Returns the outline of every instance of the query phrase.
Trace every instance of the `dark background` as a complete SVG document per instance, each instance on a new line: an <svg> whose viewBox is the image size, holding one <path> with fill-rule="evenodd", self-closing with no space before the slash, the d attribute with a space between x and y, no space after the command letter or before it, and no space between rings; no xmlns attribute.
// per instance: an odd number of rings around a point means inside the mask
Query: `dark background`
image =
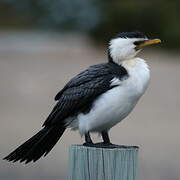
<svg viewBox="0 0 180 180"><path fill-rule="evenodd" d="M142 180L180 180L180 175L179 171L180 163L180 142L179 144L180 134L179 130L180 124L180 85L179 81L180 77L180 52L179 54L180 25L179 21L180 17L180 1L156 0L147 1L143 0L128 0L124 1L114 0L78 0L74 1L66 0L0 0L0 124L0 145L1 149L0 154L1 159L20 144L39 131L43 122L54 105L53 99L55 95L71 77L75 75L90 65L107 61L106 53L107 41L118 32L139 30L151 37L162 39L162 44L144 49L139 56L145 59L149 65L151 70L151 80L149 88L138 104L133 112L121 123L112 129L110 133L112 141L117 144L140 145L139 160L139 179ZM68 159L68 148L71 144L83 142L78 133L67 130L62 138L49 155L34 164L23 165L18 163L14 164L0 160L0 179L4 180L37 180L42 179L47 180L51 179L56 180L62 179L67 179ZM100 139L95 135L93 140L100 141Z"/></svg>
<svg viewBox="0 0 180 180"><path fill-rule="evenodd" d="M153 0L149 1L145 0L124 0L120 1L116 0L86 0L88 1L80 0L73 1L71 0L26 0L22 1L14 0L1 0L0 5L0 19L2 28L17 29L29 29L52 30L63 32L82 32L86 34L96 42L107 42L112 36L120 31L131 31L140 30L151 36L156 35L167 41L168 38L168 43L163 46L168 47L180 47L179 38L180 40L180 32L179 34L180 25L179 21L180 17L180 13L179 9L180 5L180 1L176 0L168 1L170 0Z"/></svg>

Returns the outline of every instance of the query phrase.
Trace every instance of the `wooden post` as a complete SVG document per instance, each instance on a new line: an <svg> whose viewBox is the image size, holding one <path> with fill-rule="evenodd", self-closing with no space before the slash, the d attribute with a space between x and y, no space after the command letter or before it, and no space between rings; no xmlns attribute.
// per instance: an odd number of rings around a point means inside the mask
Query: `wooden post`
<svg viewBox="0 0 180 180"><path fill-rule="evenodd" d="M81 145L72 145L69 150L69 180L137 180L137 163L138 147L134 146L129 146L125 148L102 148L88 147Z"/></svg>

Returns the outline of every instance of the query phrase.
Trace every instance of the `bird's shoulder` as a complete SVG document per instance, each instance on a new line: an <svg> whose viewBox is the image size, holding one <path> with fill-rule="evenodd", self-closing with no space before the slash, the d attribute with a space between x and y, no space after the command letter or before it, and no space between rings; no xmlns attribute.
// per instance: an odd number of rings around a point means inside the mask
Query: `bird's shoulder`
<svg viewBox="0 0 180 180"><path fill-rule="evenodd" d="M110 62L109 63L99 64L91 66L87 69L76 76L67 83L61 91L57 94L55 98L58 102L57 103L48 117L44 123L45 127L47 125L51 125L55 123L64 123L64 119L68 117L73 116L79 113L79 112L83 112L87 113L90 110L93 103L96 98L100 95L118 85L114 82L112 86L112 80L115 78L121 79L125 76L127 76L127 74L126 70L122 67L114 63Z"/></svg>
<svg viewBox="0 0 180 180"><path fill-rule="evenodd" d="M65 91L68 91L73 88L85 87L88 86L92 88L91 86L94 86L94 88L97 88L97 86L108 85L113 78L117 78L120 80L121 80L128 76L128 73L124 67L113 62L107 62L109 63L104 63L93 65L88 68L77 75L68 82L60 92L55 96L55 100L59 100L62 95Z"/></svg>

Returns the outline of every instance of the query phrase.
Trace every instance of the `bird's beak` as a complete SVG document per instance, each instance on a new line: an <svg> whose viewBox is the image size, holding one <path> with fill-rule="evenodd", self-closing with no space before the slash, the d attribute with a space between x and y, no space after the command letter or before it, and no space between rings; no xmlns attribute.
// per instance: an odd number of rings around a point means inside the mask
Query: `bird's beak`
<svg viewBox="0 0 180 180"><path fill-rule="evenodd" d="M141 44L136 46L135 48L136 50L140 50L140 49L144 48L144 47L149 45L161 43L161 40L159 39L149 39L151 40L147 40L142 43Z"/></svg>

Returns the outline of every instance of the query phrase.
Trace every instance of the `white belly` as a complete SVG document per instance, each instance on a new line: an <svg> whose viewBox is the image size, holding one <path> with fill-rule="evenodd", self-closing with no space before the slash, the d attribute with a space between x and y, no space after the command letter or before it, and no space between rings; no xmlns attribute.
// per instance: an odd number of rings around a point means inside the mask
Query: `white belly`
<svg viewBox="0 0 180 180"><path fill-rule="evenodd" d="M123 81L119 86L115 87L98 97L98 98L94 103L92 108L89 113L85 114L82 113L77 116L76 122L80 132L82 135L87 132L98 132L109 129L115 125L127 116L132 110L146 89L149 81L149 70L143 60L141 65L138 60L138 64L136 68L136 66L126 68L128 69L130 75L128 79ZM141 69L143 69L143 71L137 69L139 65L140 64ZM142 67L143 62L146 68L143 68Z"/></svg>
<svg viewBox="0 0 180 180"><path fill-rule="evenodd" d="M109 129L119 122L128 115L135 105L137 103L138 97L134 98L130 97L126 91L121 87L117 87L110 90L104 94L100 96L96 102L95 103L92 110L87 114L78 114L79 126L80 133L83 134L88 131L98 131L107 130Z"/></svg>

